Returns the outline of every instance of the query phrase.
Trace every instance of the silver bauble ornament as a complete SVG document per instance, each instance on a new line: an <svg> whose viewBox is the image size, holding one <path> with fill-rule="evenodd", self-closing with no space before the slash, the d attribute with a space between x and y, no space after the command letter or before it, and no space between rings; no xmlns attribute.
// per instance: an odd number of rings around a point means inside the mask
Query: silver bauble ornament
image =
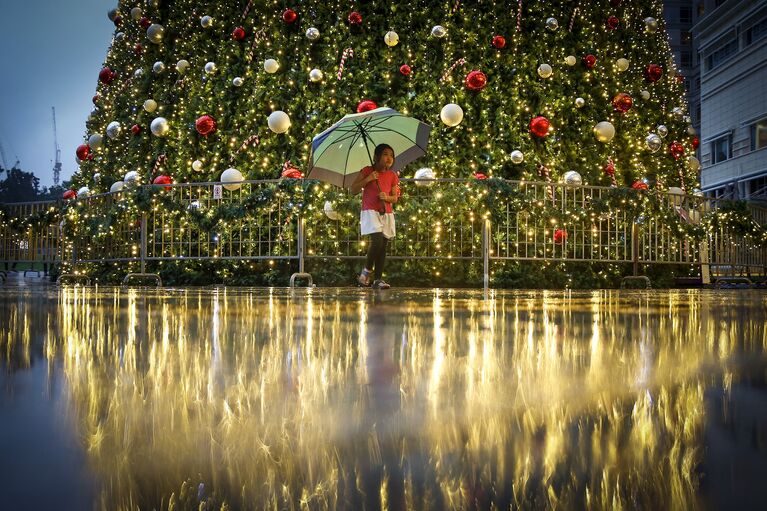
<svg viewBox="0 0 767 511"><path fill-rule="evenodd" d="M434 37L438 38L442 38L446 36L447 32L446 28L440 25L435 25L431 30L431 35Z"/></svg>
<svg viewBox="0 0 767 511"><path fill-rule="evenodd" d="M123 181L126 187L133 187L139 184L141 180L141 177L137 171L130 171L125 174Z"/></svg>
<svg viewBox="0 0 767 511"><path fill-rule="evenodd" d="M210 74L215 73L217 69L215 62L210 61L212 62L207 62L204 67L204 69L205 73Z"/></svg>
<svg viewBox="0 0 767 511"><path fill-rule="evenodd" d="M230 191L233 191L239 189L244 178L240 171L234 168L230 168L225 170L222 174L220 178L224 188Z"/></svg>
<svg viewBox="0 0 767 511"><path fill-rule="evenodd" d="M436 179L433 169L429 168L421 168L416 171L414 175L414 179L421 181L416 181L416 186L429 186L433 184L432 181Z"/></svg>
<svg viewBox="0 0 767 511"><path fill-rule="evenodd" d="M152 99L147 99L143 104L143 108L146 112L151 113L155 111L157 109L158 105L156 101Z"/></svg>
<svg viewBox="0 0 767 511"><path fill-rule="evenodd" d="M139 78L144 75L144 70L143 68L139 68L134 71L133 75L135 78Z"/></svg>
<svg viewBox="0 0 767 511"><path fill-rule="evenodd" d="M464 115L462 108L458 105L453 103L449 103L444 106L441 111L440 116L442 122L448 126L452 127L456 126L462 122Z"/></svg>
<svg viewBox="0 0 767 511"><path fill-rule="evenodd" d="M697 134L697 133L696 129L692 126L688 126L687 130L688 134L693 136Z"/></svg>
<svg viewBox="0 0 767 511"><path fill-rule="evenodd" d="M160 74L164 72L166 67L164 63L160 61L153 63L153 72L156 74Z"/></svg>
<svg viewBox="0 0 767 511"><path fill-rule="evenodd" d="M112 193L121 192L124 187L124 181L118 180L112 184L110 188L110 192Z"/></svg>
<svg viewBox="0 0 767 511"><path fill-rule="evenodd" d="M324 77L323 72L319 69L316 68L311 70L309 74L309 78L311 82L320 82L323 78Z"/></svg>
<svg viewBox="0 0 767 511"><path fill-rule="evenodd" d="M148 6L152 8L156 8L160 6L160 0L147 0L146 2Z"/></svg>
<svg viewBox="0 0 767 511"><path fill-rule="evenodd" d="M388 31L384 36L384 41L387 46L392 47L396 46L399 42L399 38L397 33L393 31Z"/></svg>
<svg viewBox="0 0 767 511"><path fill-rule="evenodd" d="M580 174L576 171L571 170L566 172L563 176L564 183L570 185L578 185L578 186L582 185L582 178Z"/></svg>
<svg viewBox="0 0 767 511"><path fill-rule="evenodd" d="M276 73L279 69L280 66L277 60L271 58L264 60L264 66L263 64L264 69L267 73L272 74Z"/></svg>
<svg viewBox="0 0 767 511"><path fill-rule="evenodd" d="M196 160L192 162L192 168L193 170L198 172L202 170L203 168L203 162L199 160Z"/></svg>
<svg viewBox="0 0 767 511"><path fill-rule="evenodd" d="M116 121L112 121L107 125L106 132L107 136L111 139L116 138L120 133L122 129L120 123Z"/></svg>
<svg viewBox="0 0 767 511"><path fill-rule="evenodd" d="M646 147L653 153L657 152L661 148L662 144L662 140L656 133L651 133L646 137L645 142Z"/></svg>
<svg viewBox="0 0 767 511"><path fill-rule="evenodd" d="M680 107L674 107L672 110L672 114L675 119L680 121L682 120L684 116L684 112L682 108Z"/></svg>
<svg viewBox="0 0 767 511"><path fill-rule="evenodd" d="M130 12L131 18L135 21L139 21L144 13L140 7L133 7Z"/></svg>
<svg viewBox="0 0 767 511"><path fill-rule="evenodd" d="M607 121L603 121L596 124L593 129L593 132L596 138L599 142L606 143L610 142L613 138L615 134L615 129L612 123Z"/></svg>
<svg viewBox="0 0 767 511"><path fill-rule="evenodd" d="M315 41L319 39L321 34L319 30L318 29L314 27L310 27L306 32L306 37L311 41Z"/></svg>
<svg viewBox="0 0 767 511"><path fill-rule="evenodd" d="M659 136L663 138L665 138L668 134L668 129L664 124L663 126L662 124L657 126L656 130Z"/></svg>
<svg viewBox="0 0 767 511"><path fill-rule="evenodd" d="M574 103L577 108L582 108L584 105L585 107L585 102L584 98L580 97L577 97L574 102Z"/></svg>
<svg viewBox="0 0 767 511"><path fill-rule="evenodd" d="M88 145L94 150L98 150L102 147L103 141L103 137L99 134L92 134L88 139Z"/></svg>
<svg viewBox="0 0 767 511"><path fill-rule="evenodd" d="M628 59L624 58L618 58L616 62L616 67L619 72L623 72L627 71L630 65L630 63Z"/></svg>
<svg viewBox="0 0 767 511"><path fill-rule="evenodd" d="M115 41L121 41L125 38L125 34L122 32L117 32L114 37Z"/></svg>
<svg viewBox="0 0 767 511"><path fill-rule="evenodd" d="M570 55L564 59L566 64L571 67L575 65L577 62L576 56Z"/></svg>
<svg viewBox="0 0 767 511"><path fill-rule="evenodd" d="M203 28L208 28L212 27L213 23L213 19L210 15L206 15L202 17L201 18L200 23Z"/></svg>
<svg viewBox="0 0 767 511"><path fill-rule="evenodd" d="M546 23L546 28L551 31L556 31L559 27L558 21L555 17L550 17L546 20L545 25Z"/></svg>
<svg viewBox="0 0 767 511"><path fill-rule="evenodd" d="M290 117L283 111L278 110L271 113L268 118L268 126L270 130L274 132L279 134L287 132L290 127L291 123Z"/></svg>
<svg viewBox="0 0 767 511"><path fill-rule="evenodd" d="M537 72L540 77L545 79L549 78L553 74L553 70L552 67L548 64L545 63L538 66Z"/></svg>
<svg viewBox="0 0 767 511"><path fill-rule="evenodd" d="M101 182L101 174L97 172L93 175L93 179L96 184L97 182L97 184Z"/></svg>
<svg viewBox="0 0 767 511"><path fill-rule="evenodd" d="M658 24L657 19L656 19L652 17L648 17L644 19L645 26L645 30L649 33L654 33L656 32L658 28Z"/></svg>
<svg viewBox="0 0 767 511"><path fill-rule="evenodd" d="M161 137L167 135L170 129L169 123L166 118L161 117L157 117L151 122L150 127L151 132L156 136Z"/></svg>
<svg viewBox="0 0 767 511"><path fill-rule="evenodd" d="M147 39L154 44L161 44L164 36L164 27L159 24L152 24L147 30L146 35Z"/></svg>
<svg viewBox="0 0 767 511"><path fill-rule="evenodd" d="M701 166L701 164L697 157L693 156L689 156L687 159L688 166L691 171L696 172L700 170Z"/></svg>
<svg viewBox="0 0 767 511"><path fill-rule="evenodd" d="M642 90L641 92L640 90L640 96L641 96L643 100L649 100L651 96L650 92L646 90Z"/></svg>
<svg viewBox="0 0 767 511"><path fill-rule="evenodd" d="M185 73L190 66L190 63L186 60L182 59L177 62L176 67L177 71L181 74Z"/></svg>
<svg viewBox="0 0 767 511"><path fill-rule="evenodd" d="M242 86L244 82L243 78L238 76L239 77L235 77L232 81L233 86L237 87L241 87Z"/></svg>
<svg viewBox="0 0 767 511"><path fill-rule="evenodd" d="M107 14L109 20L113 22L116 18L118 14L118 9L116 8L112 8L114 9L110 9Z"/></svg>
<svg viewBox="0 0 767 511"><path fill-rule="evenodd" d="M340 217L339 213L334 210L333 207L332 203L330 201L326 201L323 208L323 211L325 214L329 219L334 221L339 219Z"/></svg>
<svg viewBox="0 0 767 511"><path fill-rule="evenodd" d="M510 154L510 158L513 164L519 164L523 163L524 159L524 154L519 150L515 150Z"/></svg>
<svg viewBox="0 0 767 511"><path fill-rule="evenodd" d="M77 196L78 198L82 198L86 197L90 195L90 191L89 187L85 186L82 187L77 190Z"/></svg>

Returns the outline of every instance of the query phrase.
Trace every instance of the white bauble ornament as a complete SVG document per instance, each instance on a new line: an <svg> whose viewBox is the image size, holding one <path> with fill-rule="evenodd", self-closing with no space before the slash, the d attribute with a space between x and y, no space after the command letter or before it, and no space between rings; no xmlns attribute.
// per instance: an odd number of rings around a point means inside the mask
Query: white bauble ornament
<svg viewBox="0 0 767 511"><path fill-rule="evenodd" d="M693 136L697 134L697 133L696 129L692 126L688 126L688 128L687 130L688 134Z"/></svg>
<svg viewBox="0 0 767 511"><path fill-rule="evenodd" d="M159 24L152 24L147 30L146 35L147 39L151 42L155 44L161 44L164 36L164 27Z"/></svg>
<svg viewBox="0 0 767 511"><path fill-rule="evenodd" d="M306 32L306 36L310 41L314 41L318 40L320 36L320 32L317 28L313 27L310 27Z"/></svg>
<svg viewBox="0 0 767 511"><path fill-rule="evenodd" d="M452 127L456 126L462 122L464 115L462 108L459 105L452 103L444 105L441 111L440 116L442 122L448 126Z"/></svg>
<svg viewBox="0 0 767 511"><path fill-rule="evenodd" d="M159 7L160 3L160 0L147 0L146 2L149 7L155 8Z"/></svg>
<svg viewBox="0 0 767 511"><path fill-rule="evenodd" d="M572 185L578 185L578 186L582 185L582 178L580 174L576 171L571 170L566 172L563 176L563 180L565 184Z"/></svg>
<svg viewBox="0 0 767 511"><path fill-rule="evenodd" d="M627 71L630 65L630 63L628 59L624 58L618 58L616 62L616 66L619 72L623 72Z"/></svg>
<svg viewBox="0 0 767 511"><path fill-rule="evenodd" d="M440 25L435 25L431 30L431 35L434 37L438 38L442 38L446 36L447 32L446 28Z"/></svg>
<svg viewBox="0 0 767 511"><path fill-rule="evenodd" d="M556 31L559 27L558 21L555 17L550 17L546 20L545 25L546 23L546 28L551 31Z"/></svg>
<svg viewBox="0 0 767 511"><path fill-rule="evenodd" d="M684 116L684 112L682 108L680 107L674 107L672 110L672 114L676 120L682 120Z"/></svg>
<svg viewBox="0 0 767 511"><path fill-rule="evenodd" d="M150 127L151 132L156 136L161 137L166 136L170 130L169 122L165 118L161 117L157 117L151 122Z"/></svg>
<svg viewBox="0 0 767 511"><path fill-rule="evenodd" d="M565 62L567 65L572 67L573 66L577 63L577 60L575 56L570 55L565 58Z"/></svg>
<svg viewBox="0 0 767 511"><path fill-rule="evenodd" d="M88 197L86 196L90 195L90 191L89 187L85 186L82 187L77 190L77 194L78 198Z"/></svg>
<svg viewBox="0 0 767 511"><path fill-rule="evenodd" d="M644 19L645 27L646 31L649 33L654 33L656 32L658 27L658 23L656 19L652 17L648 17Z"/></svg>
<svg viewBox="0 0 767 511"><path fill-rule="evenodd" d="M121 41L125 38L125 34L122 32L117 32L114 37L115 41Z"/></svg>
<svg viewBox="0 0 767 511"><path fill-rule="evenodd" d="M193 161L191 166L194 171L201 171L203 168L203 162L199 160L194 160L196 161Z"/></svg>
<svg viewBox="0 0 767 511"><path fill-rule="evenodd" d="M116 121L112 121L107 125L106 132L107 136L112 139L116 138L120 133L122 129L120 123Z"/></svg>
<svg viewBox="0 0 767 511"><path fill-rule="evenodd" d="M208 15L204 15L206 16L201 17L200 23L203 28L208 28L212 27L214 21L212 17Z"/></svg>
<svg viewBox="0 0 767 511"><path fill-rule="evenodd" d="M190 63L186 60L182 59L177 62L176 67L177 71L181 74L185 73L190 66Z"/></svg>
<svg viewBox="0 0 767 511"><path fill-rule="evenodd" d="M139 21L144 13L140 7L135 7L131 9L130 14L131 18L135 21Z"/></svg>
<svg viewBox="0 0 767 511"><path fill-rule="evenodd" d="M585 102L584 98L581 97L577 97L574 102L576 107L579 108L583 108L581 107L585 106Z"/></svg>
<svg viewBox="0 0 767 511"><path fill-rule="evenodd" d="M433 169L429 168L421 168L416 171L414 175L414 179L423 181L416 181L416 186L429 186L434 183L431 182L436 178Z"/></svg>
<svg viewBox="0 0 767 511"><path fill-rule="evenodd" d="M153 63L153 72L157 74L160 74L164 72L166 67L164 63L160 61Z"/></svg>
<svg viewBox="0 0 767 511"><path fill-rule="evenodd" d="M215 73L217 69L215 62L210 61L212 62L207 62L204 67L204 69L205 73L210 74Z"/></svg>
<svg viewBox="0 0 767 511"><path fill-rule="evenodd" d="M640 90L640 96L645 100L649 100L651 96L650 92L646 90L642 90L641 92Z"/></svg>
<svg viewBox="0 0 767 511"><path fill-rule="evenodd" d="M117 181L112 184L110 188L110 192L113 193L120 192L124 187L124 182L122 181Z"/></svg>
<svg viewBox="0 0 767 511"><path fill-rule="evenodd" d="M241 77L235 77L232 81L232 85L236 87L241 87L244 83L244 79Z"/></svg>
<svg viewBox="0 0 767 511"><path fill-rule="evenodd" d="M650 133L645 139L645 144L648 149L653 153L657 152L661 148L662 144L662 139L658 135L654 133Z"/></svg>
<svg viewBox="0 0 767 511"><path fill-rule="evenodd" d="M385 44L390 47L393 47L397 45L399 41L399 38L397 33L393 31L390 31L385 34L384 39Z"/></svg>
<svg viewBox="0 0 767 511"><path fill-rule="evenodd" d="M698 172L701 168L701 164L697 157L693 156L689 156L687 160L688 166L690 170L694 172Z"/></svg>
<svg viewBox="0 0 767 511"><path fill-rule="evenodd" d="M279 64L277 60L271 58L264 61L264 70L268 73L272 74L277 72L279 69Z"/></svg>
<svg viewBox="0 0 767 511"><path fill-rule="evenodd" d="M268 125L269 129L278 134L287 132L290 127L291 123L290 117L284 111L278 110L271 113L268 118Z"/></svg>
<svg viewBox="0 0 767 511"><path fill-rule="evenodd" d="M512 163L517 164L519 164L523 163L524 159L524 154L519 150L513 150L510 156Z"/></svg>
<svg viewBox="0 0 767 511"><path fill-rule="evenodd" d="M141 178L137 171L130 171L125 174L123 181L126 187L132 187L140 184Z"/></svg>
<svg viewBox="0 0 767 511"><path fill-rule="evenodd" d="M548 64L540 64L537 70L538 74L541 78L547 79L552 75L553 71L552 67Z"/></svg>
<svg viewBox="0 0 767 511"><path fill-rule="evenodd" d="M656 130L659 136L663 138L665 138L668 134L668 129L664 124L663 126L662 124L657 126Z"/></svg>
<svg viewBox="0 0 767 511"><path fill-rule="evenodd" d="M144 102L143 107L146 112L151 113L155 111L157 109L158 105L156 101L152 99L148 99Z"/></svg>
<svg viewBox="0 0 767 511"><path fill-rule="evenodd" d="M98 150L102 147L103 141L103 137L99 134L92 134L88 139L88 145L94 150Z"/></svg>
<svg viewBox="0 0 767 511"><path fill-rule="evenodd" d="M238 190L241 186L241 183L244 179L240 171L234 168L229 168L224 171L221 175L220 180L222 183L224 188L230 191Z"/></svg>
<svg viewBox="0 0 767 511"><path fill-rule="evenodd" d="M309 74L309 78L311 82L320 82L323 78L324 77L323 72L319 69L316 68L311 70Z"/></svg>
<svg viewBox="0 0 767 511"><path fill-rule="evenodd" d="M134 71L133 75L135 78L139 78L144 75L144 70L143 68L139 68Z"/></svg>
<svg viewBox="0 0 767 511"><path fill-rule="evenodd" d="M323 210L325 215L331 220L338 220L341 216L333 209L333 205L330 201L326 201Z"/></svg>
<svg viewBox="0 0 767 511"><path fill-rule="evenodd" d="M594 125L593 132L596 138L599 142L606 143L610 142L613 138L615 134L615 129L613 125L608 121L602 121Z"/></svg>

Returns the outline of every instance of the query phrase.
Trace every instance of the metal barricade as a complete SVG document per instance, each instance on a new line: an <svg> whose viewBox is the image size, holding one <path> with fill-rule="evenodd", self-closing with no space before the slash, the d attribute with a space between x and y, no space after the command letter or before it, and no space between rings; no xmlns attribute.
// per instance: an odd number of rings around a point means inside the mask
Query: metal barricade
<svg viewBox="0 0 767 511"><path fill-rule="evenodd" d="M60 260L60 246L61 234L59 225L41 224L30 225L21 223L27 221L37 215L52 211L59 207L58 201L40 201L38 202L12 203L3 206L8 217L7 221L0 228L0 260L3 264L2 271L17 270L42 272L47 273L50 266Z"/></svg>

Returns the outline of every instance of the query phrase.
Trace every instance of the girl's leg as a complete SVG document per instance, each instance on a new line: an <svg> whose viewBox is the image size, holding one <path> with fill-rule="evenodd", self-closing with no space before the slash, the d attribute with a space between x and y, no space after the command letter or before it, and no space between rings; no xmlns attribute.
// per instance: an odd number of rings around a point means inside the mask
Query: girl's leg
<svg viewBox="0 0 767 511"><path fill-rule="evenodd" d="M370 285L369 278L376 263L383 237L382 233L374 233L370 235L370 241L367 253L367 257L365 266L358 280L363 285Z"/></svg>
<svg viewBox="0 0 767 511"><path fill-rule="evenodd" d="M375 280L382 280L382 275L384 267L386 254L386 250L388 239L384 237L382 233L377 233L380 237L379 250L376 256L375 265Z"/></svg>

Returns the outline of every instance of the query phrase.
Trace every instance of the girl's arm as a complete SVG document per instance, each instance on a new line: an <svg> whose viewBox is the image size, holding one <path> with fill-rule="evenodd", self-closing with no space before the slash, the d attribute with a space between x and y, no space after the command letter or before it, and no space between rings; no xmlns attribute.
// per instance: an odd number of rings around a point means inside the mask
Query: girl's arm
<svg viewBox="0 0 767 511"><path fill-rule="evenodd" d="M360 171L350 187L351 193L354 195L358 194L366 184L376 179L378 174L374 171L366 176Z"/></svg>

